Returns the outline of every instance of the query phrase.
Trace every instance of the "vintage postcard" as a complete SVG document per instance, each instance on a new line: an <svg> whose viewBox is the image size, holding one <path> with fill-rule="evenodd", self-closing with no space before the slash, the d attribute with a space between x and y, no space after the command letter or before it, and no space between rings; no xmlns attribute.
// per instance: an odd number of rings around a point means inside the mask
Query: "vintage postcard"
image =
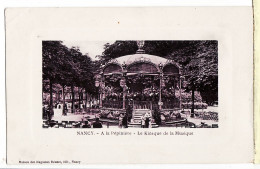
<svg viewBox="0 0 260 169"><path fill-rule="evenodd" d="M7 163L12 164L59 164L63 165L102 164L219 163L248 163L254 161L253 114L253 18L251 7L169 7L167 8L10 8L5 11L6 18L7 100Z"/></svg>

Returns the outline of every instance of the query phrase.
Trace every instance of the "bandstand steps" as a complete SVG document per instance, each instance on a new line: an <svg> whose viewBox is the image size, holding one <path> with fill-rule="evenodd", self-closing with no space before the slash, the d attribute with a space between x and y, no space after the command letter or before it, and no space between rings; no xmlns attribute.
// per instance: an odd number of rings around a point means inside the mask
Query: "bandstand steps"
<svg viewBox="0 0 260 169"><path fill-rule="evenodd" d="M139 123L140 125L143 116L148 112L151 113L151 110L149 109L135 109L133 112L133 119L134 123Z"/></svg>
<svg viewBox="0 0 260 169"><path fill-rule="evenodd" d="M130 127L137 128L141 128L141 123L139 123L133 122L135 123L131 123L127 126ZM159 127L156 123L152 123L152 128L156 128Z"/></svg>
<svg viewBox="0 0 260 169"><path fill-rule="evenodd" d="M134 123L136 122L128 124L128 127L141 128L141 123ZM156 128L159 127L156 123L152 123L152 128Z"/></svg>
<svg viewBox="0 0 260 169"><path fill-rule="evenodd" d="M134 117L141 117L148 112L149 113L151 113L151 110L149 109L136 109L135 111L134 109L133 116Z"/></svg>
<svg viewBox="0 0 260 169"><path fill-rule="evenodd" d="M133 122L128 125L130 127L137 128L141 128L141 122L142 118L147 112L151 113L151 110L149 109L135 109L133 112ZM159 127L156 123L152 123L152 128L156 128Z"/></svg>

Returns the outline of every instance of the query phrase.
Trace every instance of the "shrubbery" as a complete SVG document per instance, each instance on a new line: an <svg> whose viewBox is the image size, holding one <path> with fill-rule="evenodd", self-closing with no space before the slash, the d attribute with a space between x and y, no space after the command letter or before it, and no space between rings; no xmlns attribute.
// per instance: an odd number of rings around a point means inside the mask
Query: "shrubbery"
<svg viewBox="0 0 260 169"><path fill-rule="evenodd" d="M208 105L206 103L200 102L195 102L194 104L194 108L197 109L207 109ZM182 108L187 109L191 109L192 107L192 103L190 102L186 103L182 103Z"/></svg>
<svg viewBox="0 0 260 169"><path fill-rule="evenodd" d="M120 112L116 111L104 110L103 109L99 115L100 117L101 118L114 120L117 120L119 118Z"/></svg>
<svg viewBox="0 0 260 169"><path fill-rule="evenodd" d="M161 115L161 120L167 122L175 121L178 120L182 120L184 119L180 113L178 112L180 111L162 111L160 117Z"/></svg>
<svg viewBox="0 0 260 169"><path fill-rule="evenodd" d="M192 96L191 92L185 92L183 89L181 94L182 98L182 102L190 102L192 101L192 97L191 94ZM202 102L202 98L200 92L196 91L195 92L194 94L195 102ZM175 93L177 99L179 99L179 91L176 91L176 95Z"/></svg>

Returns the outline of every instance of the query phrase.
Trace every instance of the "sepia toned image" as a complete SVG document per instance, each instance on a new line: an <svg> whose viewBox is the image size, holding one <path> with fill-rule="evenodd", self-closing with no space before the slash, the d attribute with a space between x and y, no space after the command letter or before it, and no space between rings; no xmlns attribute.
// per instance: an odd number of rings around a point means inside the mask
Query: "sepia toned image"
<svg viewBox="0 0 260 169"><path fill-rule="evenodd" d="M15 8L6 10L6 45L7 127L7 164L37 164L88 165L111 164L157 164L242 163L252 162L254 156L253 117L253 43L252 8L246 7L184 7L148 8Z"/></svg>
<svg viewBox="0 0 260 169"><path fill-rule="evenodd" d="M42 41L42 110L43 128L162 128L171 127L194 128L219 128L218 117L220 112L218 112L218 40L168 41L154 41L150 40L134 41L121 41Z"/></svg>

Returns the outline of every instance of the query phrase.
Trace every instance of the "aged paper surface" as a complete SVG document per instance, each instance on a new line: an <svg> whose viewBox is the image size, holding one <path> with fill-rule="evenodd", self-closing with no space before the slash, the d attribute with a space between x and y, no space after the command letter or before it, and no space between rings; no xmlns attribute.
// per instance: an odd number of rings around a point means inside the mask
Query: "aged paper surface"
<svg viewBox="0 0 260 169"><path fill-rule="evenodd" d="M255 139L255 163L260 163L260 142L259 137L260 137L259 133L260 125L259 121L260 115L259 102L259 61L259 47L257 47L259 43L259 3L258 1L254 1L254 44L255 42L254 47L254 115L255 133L254 135Z"/></svg>
<svg viewBox="0 0 260 169"><path fill-rule="evenodd" d="M37 163L50 164L60 160L63 164L130 164L143 163L147 164L166 163L247 163L253 161L253 67L253 36L252 9L248 7L177 7L173 8L11 8L6 10L6 15L7 91L7 160L9 164L32 164ZM42 41L58 40L65 41L99 41L122 40L218 40L218 56L219 124L219 128L152 128L146 129L132 128L122 129L116 128L88 129L42 128ZM102 135L101 132L130 132L132 135ZM192 133L192 135L170 135L169 132L181 132ZM161 132L161 135L145 135L145 131L152 132ZM77 131L85 131L86 135L79 135Z"/></svg>

